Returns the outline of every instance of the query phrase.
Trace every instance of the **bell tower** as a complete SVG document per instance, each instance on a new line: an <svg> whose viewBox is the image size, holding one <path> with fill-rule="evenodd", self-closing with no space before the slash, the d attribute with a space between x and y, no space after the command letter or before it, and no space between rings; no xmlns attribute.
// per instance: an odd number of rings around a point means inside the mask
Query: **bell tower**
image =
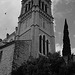
<svg viewBox="0 0 75 75"><path fill-rule="evenodd" d="M20 15L18 19L19 19L18 26L18 30L16 34L16 40L30 40L32 41L32 45L31 54L33 57L37 57L39 54L42 54L43 54L43 48L49 48L49 52L54 53L55 51L55 41L53 24L53 19L51 11L51 0L22 0L22 6ZM39 49L40 45L39 47L39 38L41 35L41 44L42 50L41 48L41 53L40 53ZM45 41L44 45L46 45L46 39L48 42L47 44L49 45L48 47L46 46L44 47L43 44L43 36L44 38L44 43ZM46 49L45 49L44 54L47 54L47 53Z"/></svg>

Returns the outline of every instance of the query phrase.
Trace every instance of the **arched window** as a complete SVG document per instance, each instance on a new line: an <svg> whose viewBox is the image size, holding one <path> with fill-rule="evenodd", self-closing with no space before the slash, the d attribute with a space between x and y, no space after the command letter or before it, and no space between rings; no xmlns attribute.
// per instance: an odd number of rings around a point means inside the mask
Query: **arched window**
<svg viewBox="0 0 75 75"><path fill-rule="evenodd" d="M45 56L45 35L43 35L43 53Z"/></svg>
<svg viewBox="0 0 75 75"><path fill-rule="evenodd" d="M25 7L25 12L27 12L27 3Z"/></svg>
<svg viewBox="0 0 75 75"><path fill-rule="evenodd" d="M28 11L30 8L30 1L28 4Z"/></svg>
<svg viewBox="0 0 75 75"><path fill-rule="evenodd" d="M42 2L42 9L44 12L44 2Z"/></svg>
<svg viewBox="0 0 75 75"><path fill-rule="evenodd" d="M3 51L0 51L0 61L1 63L2 55Z"/></svg>
<svg viewBox="0 0 75 75"><path fill-rule="evenodd" d="M45 4L45 11L47 14L47 4Z"/></svg>
<svg viewBox="0 0 75 75"><path fill-rule="evenodd" d="M41 9L41 0L39 0L39 6Z"/></svg>
<svg viewBox="0 0 75 75"><path fill-rule="evenodd" d="M39 39L39 52L42 53L42 36L40 34Z"/></svg>
<svg viewBox="0 0 75 75"><path fill-rule="evenodd" d="M31 0L32 5L33 7L33 0Z"/></svg>
<svg viewBox="0 0 75 75"><path fill-rule="evenodd" d="M32 1L30 1L30 9L32 6Z"/></svg>

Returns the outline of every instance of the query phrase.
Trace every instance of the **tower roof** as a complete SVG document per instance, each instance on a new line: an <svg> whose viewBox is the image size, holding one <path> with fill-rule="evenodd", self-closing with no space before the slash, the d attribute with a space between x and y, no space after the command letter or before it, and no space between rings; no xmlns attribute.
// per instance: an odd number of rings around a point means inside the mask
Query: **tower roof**
<svg viewBox="0 0 75 75"><path fill-rule="evenodd" d="M44 0L47 1L48 3L52 1L50 0ZM28 0L22 0L22 2L26 2Z"/></svg>

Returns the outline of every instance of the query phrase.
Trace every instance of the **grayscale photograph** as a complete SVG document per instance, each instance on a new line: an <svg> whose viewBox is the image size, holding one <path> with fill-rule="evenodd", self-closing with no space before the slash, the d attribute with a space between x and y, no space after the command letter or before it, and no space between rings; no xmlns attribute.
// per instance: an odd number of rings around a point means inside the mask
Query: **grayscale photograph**
<svg viewBox="0 0 75 75"><path fill-rule="evenodd" d="M0 0L0 75L75 75L75 0Z"/></svg>

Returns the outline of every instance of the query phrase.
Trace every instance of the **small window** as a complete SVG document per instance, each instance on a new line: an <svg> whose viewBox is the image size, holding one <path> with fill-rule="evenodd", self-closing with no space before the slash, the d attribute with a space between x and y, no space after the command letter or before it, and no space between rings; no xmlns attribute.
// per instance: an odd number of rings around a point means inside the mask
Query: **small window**
<svg viewBox="0 0 75 75"><path fill-rule="evenodd" d="M39 6L41 9L41 0L39 0Z"/></svg>
<svg viewBox="0 0 75 75"><path fill-rule="evenodd" d="M28 4L28 11L30 8L30 1Z"/></svg>
<svg viewBox="0 0 75 75"><path fill-rule="evenodd" d="M0 51L0 63L2 58L2 52L4 51Z"/></svg>
<svg viewBox="0 0 75 75"><path fill-rule="evenodd" d="M25 12L27 12L27 3L25 7Z"/></svg>
<svg viewBox="0 0 75 75"><path fill-rule="evenodd" d="M45 11L47 14L47 3L45 6Z"/></svg>
<svg viewBox="0 0 75 75"><path fill-rule="evenodd" d="M32 2L30 0L30 9L32 6Z"/></svg>
<svg viewBox="0 0 75 75"><path fill-rule="evenodd" d="M32 5L33 7L33 0L31 0Z"/></svg>
<svg viewBox="0 0 75 75"><path fill-rule="evenodd" d="M44 2L42 2L42 10L44 10Z"/></svg>

